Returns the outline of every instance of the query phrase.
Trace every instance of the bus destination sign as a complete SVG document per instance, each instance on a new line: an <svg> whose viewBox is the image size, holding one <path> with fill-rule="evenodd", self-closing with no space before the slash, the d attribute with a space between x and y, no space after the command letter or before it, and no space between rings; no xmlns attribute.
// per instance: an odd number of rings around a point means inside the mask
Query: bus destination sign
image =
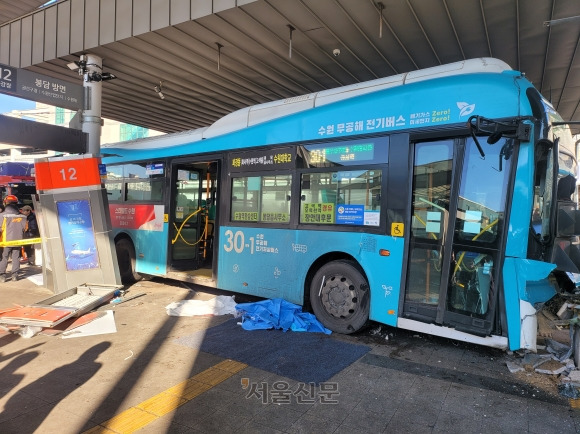
<svg viewBox="0 0 580 434"><path fill-rule="evenodd" d="M16 68L6 65L0 64L0 93L10 94L17 97L73 110L80 110L84 109L84 89L82 85L76 84L40 74L23 69Z"/></svg>
<svg viewBox="0 0 580 434"><path fill-rule="evenodd" d="M247 172L259 170L272 170L289 169L294 168L296 159L296 152L295 148L278 148L276 149L268 149L257 151L252 151L240 153L231 153L229 160L229 170L236 172Z"/></svg>
<svg viewBox="0 0 580 434"><path fill-rule="evenodd" d="M327 163L326 162L343 164L364 161L372 161L374 157L374 142L369 143L362 143L342 145L332 144L329 146L324 147L312 146L305 146L310 154L310 163L314 165Z"/></svg>

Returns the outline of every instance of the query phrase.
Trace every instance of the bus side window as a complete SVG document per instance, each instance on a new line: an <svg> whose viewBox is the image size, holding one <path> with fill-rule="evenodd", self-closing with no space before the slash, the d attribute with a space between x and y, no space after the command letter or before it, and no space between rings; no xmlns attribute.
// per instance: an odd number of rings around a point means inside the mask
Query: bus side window
<svg viewBox="0 0 580 434"><path fill-rule="evenodd" d="M105 188L107 192L107 196L109 201L121 201L122 199L122 182L106 182L105 184Z"/></svg>
<svg viewBox="0 0 580 434"><path fill-rule="evenodd" d="M260 184L261 180L260 177L240 177L232 179L231 221L238 221L257 222L259 208L258 200Z"/></svg>
<svg viewBox="0 0 580 434"><path fill-rule="evenodd" d="M382 170L378 169L371 170L337 171L330 172L308 173L302 174L301 185L300 223L311 224L333 224L379 226L380 222L380 192L382 184Z"/></svg>
<svg viewBox="0 0 580 434"><path fill-rule="evenodd" d="M164 179L162 178L158 178L156 179L152 179L151 182L151 193L150 200L155 201L162 201L163 199L163 195Z"/></svg>

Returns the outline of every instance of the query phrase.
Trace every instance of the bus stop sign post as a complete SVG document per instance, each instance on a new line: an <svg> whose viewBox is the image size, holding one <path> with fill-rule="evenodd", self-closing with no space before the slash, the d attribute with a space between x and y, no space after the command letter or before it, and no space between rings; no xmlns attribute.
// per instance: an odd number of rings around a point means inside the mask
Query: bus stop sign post
<svg viewBox="0 0 580 434"><path fill-rule="evenodd" d="M43 237L43 272L44 286L57 294L87 283L119 286L121 282L112 234L107 195L101 181L101 169L100 158L87 154L81 156L57 157L39 159L35 161L36 185L39 199L37 203L37 217Z"/></svg>

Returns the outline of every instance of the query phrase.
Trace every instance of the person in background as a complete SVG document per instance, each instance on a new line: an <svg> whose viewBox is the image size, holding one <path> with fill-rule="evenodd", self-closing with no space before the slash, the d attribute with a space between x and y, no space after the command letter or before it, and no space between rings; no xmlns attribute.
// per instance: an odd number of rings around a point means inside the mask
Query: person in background
<svg viewBox="0 0 580 434"><path fill-rule="evenodd" d="M21 214L17 206L18 199L15 195L7 195L4 199L5 210L0 215L0 222L2 222L2 228L5 232L5 241L11 241L22 240L27 221L25 216ZM8 264L8 259L11 255L12 261L12 272L10 277L12 281L18 280L18 272L20 268L20 261L19 261L21 246L7 246L3 248L2 258L0 261L0 283L7 281L6 271Z"/></svg>
<svg viewBox="0 0 580 434"><path fill-rule="evenodd" d="M36 216L31 206L26 205L20 208L20 212L26 216L27 222L26 228L24 234L24 239L36 238L40 237L40 233ZM26 256L26 262L31 265L34 265L35 261L34 257L35 253L34 244L23 245Z"/></svg>

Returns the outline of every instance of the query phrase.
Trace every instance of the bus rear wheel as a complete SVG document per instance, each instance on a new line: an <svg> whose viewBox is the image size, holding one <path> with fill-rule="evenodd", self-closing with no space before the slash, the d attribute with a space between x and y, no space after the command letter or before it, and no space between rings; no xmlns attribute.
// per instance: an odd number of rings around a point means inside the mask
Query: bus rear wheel
<svg viewBox="0 0 580 434"><path fill-rule="evenodd" d="M127 239L123 238L114 243L116 251L119 269L121 280L123 284L131 284L142 279L141 275L135 271L136 258L135 249L131 241Z"/></svg>
<svg viewBox="0 0 580 434"><path fill-rule="evenodd" d="M370 296L368 283L359 267L353 261L341 260L327 263L318 270L311 281L310 290L310 302L313 312L321 323L327 328L337 333L348 334L354 333L363 328L368 321L370 304Z"/></svg>

